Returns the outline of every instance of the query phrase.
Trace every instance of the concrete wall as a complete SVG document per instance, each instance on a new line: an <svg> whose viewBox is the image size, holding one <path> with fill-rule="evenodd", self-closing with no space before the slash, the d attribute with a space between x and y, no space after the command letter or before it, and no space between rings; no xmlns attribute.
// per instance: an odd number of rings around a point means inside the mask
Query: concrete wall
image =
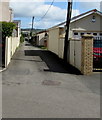
<svg viewBox="0 0 102 120"><path fill-rule="evenodd" d="M49 38L48 43L47 47L48 45L48 50L49 50L56 54L57 55L58 55L58 51L59 41L59 28L53 28L55 29L50 29L49 32Z"/></svg>
<svg viewBox="0 0 102 120"><path fill-rule="evenodd" d="M12 11L9 7L9 2L0 2L0 21L4 21L11 22L13 17Z"/></svg>
<svg viewBox="0 0 102 120"><path fill-rule="evenodd" d="M74 65L77 69L81 70L81 48L82 50L81 40L77 40L73 39L74 40L70 40L70 51L69 62L73 67Z"/></svg>
<svg viewBox="0 0 102 120"><path fill-rule="evenodd" d="M62 58L63 60L64 50L64 39L65 41L64 35L62 35L59 37L58 50L58 54L59 58Z"/></svg>
<svg viewBox="0 0 102 120"><path fill-rule="evenodd" d="M81 72L81 60L82 46L82 42L80 38L80 40L70 39L69 44L70 48L69 51L68 59L69 58L68 62L73 66L80 70ZM65 38L64 35L62 36L60 36L58 46L58 54L56 54L60 57L58 58L61 58L63 59L64 49L64 42Z"/></svg>
<svg viewBox="0 0 102 120"><path fill-rule="evenodd" d="M5 58L6 67L7 67L11 60L11 59L15 52L17 47L18 47L20 43L20 39L17 37L8 37L10 38L6 38L6 52L5 56L6 60Z"/></svg>
<svg viewBox="0 0 102 120"><path fill-rule="evenodd" d="M47 41L48 40L48 36L45 36L45 33L49 34L47 33L49 32L45 32L41 33L38 33L37 35L37 39L36 44L41 46L45 46L45 39Z"/></svg>
<svg viewBox="0 0 102 120"><path fill-rule="evenodd" d="M93 49L92 49L93 47L92 42L93 44L92 37L92 36L85 34L87 35L82 38L78 40L79 39L70 39L69 42L69 49L67 57L68 55L68 63L75 67L79 70L82 71L80 72L86 75L91 74L93 69L92 67L93 61ZM49 50L57 55L58 55L58 57L63 59L64 50L64 46L65 34L64 35L62 30L59 29L61 28L52 28L54 29L50 29L49 32L48 48L48 50ZM62 35L59 34L61 33Z"/></svg>
<svg viewBox="0 0 102 120"><path fill-rule="evenodd" d="M58 54L58 57L63 59L64 51L64 46L65 34L63 34L64 31L62 29L58 28L54 28L50 30L49 31L49 35L48 46L48 50L49 50L56 54L57 56ZM70 48L69 52L70 51L69 53L71 55L67 57L70 59L68 61L71 65L75 67L81 71L81 51L82 53L81 49L82 45L81 44L81 39L79 40L74 39L70 39L69 43L70 45L69 44Z"/></svg>
<svg viewBox="0 0 102 120"><path fill-rule="evenodd" d="M39 36L38 45L44 45L44 40L45 32L43 33L41 33L36 36Z"/></svg>

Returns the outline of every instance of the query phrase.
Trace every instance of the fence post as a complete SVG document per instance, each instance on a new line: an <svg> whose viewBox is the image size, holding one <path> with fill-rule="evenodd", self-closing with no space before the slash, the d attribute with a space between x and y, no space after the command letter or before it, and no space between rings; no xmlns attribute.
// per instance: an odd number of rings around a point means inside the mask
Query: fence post
<svg viewBox="0 0 102 120"><path fill-rule="evenodd" d="M82 36L82 53L81 57L82 55L81 60L81 73L85 75L88 75L93 73L93 36L91 35L86 34Z"/></svg>

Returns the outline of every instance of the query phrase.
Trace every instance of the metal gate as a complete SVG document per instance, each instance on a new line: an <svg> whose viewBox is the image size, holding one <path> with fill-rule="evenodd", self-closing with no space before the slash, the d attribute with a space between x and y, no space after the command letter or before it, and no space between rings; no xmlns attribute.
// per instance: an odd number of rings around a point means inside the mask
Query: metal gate
<svg viewBox="0 0 102 120"><path fill-rule="evenodd" d="M93 41L93 66L94 70L98 70L102 71L102 37L95 37Z"/></svg>

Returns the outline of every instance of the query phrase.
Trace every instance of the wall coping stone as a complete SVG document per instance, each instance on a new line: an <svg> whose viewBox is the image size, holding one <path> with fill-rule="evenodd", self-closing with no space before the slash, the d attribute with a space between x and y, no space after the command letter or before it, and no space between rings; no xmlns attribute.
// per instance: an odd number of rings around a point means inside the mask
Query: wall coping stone
<svg viewBox="0 0 102 120"><path fill-rule="evenodd" d="M93 38L94 36L93 35L85 34L86 35L82 35L82 38L88 39L86 38L90 39L88 38Z"/></svg>

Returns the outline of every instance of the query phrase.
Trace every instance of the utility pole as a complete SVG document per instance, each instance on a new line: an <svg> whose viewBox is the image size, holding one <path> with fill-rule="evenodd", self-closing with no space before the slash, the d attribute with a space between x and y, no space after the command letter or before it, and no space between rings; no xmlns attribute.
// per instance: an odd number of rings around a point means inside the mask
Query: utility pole
<svg viewBox="0 0 102 120"><path fill-rule="evenodd" d="M32 36L34 23L34 15L32 18L32 23L31 34L31 38Z"/></svg>
<svg viewBox="0 0 102 120"><path fill-rule="evenodd" d="M34 17L33 15L32 22L32 29L33 31L34 21Z"/></svg>
<svg viewBox="0 0 102 120"><path fill-rule="evenodd" d="M67 57L69 49L69 27L71 18L72 6L72 0L68 0L68 4L67 15L66 28L66 32L64 46L64 56L63 57L65 62L67 62Z"/></svg>

